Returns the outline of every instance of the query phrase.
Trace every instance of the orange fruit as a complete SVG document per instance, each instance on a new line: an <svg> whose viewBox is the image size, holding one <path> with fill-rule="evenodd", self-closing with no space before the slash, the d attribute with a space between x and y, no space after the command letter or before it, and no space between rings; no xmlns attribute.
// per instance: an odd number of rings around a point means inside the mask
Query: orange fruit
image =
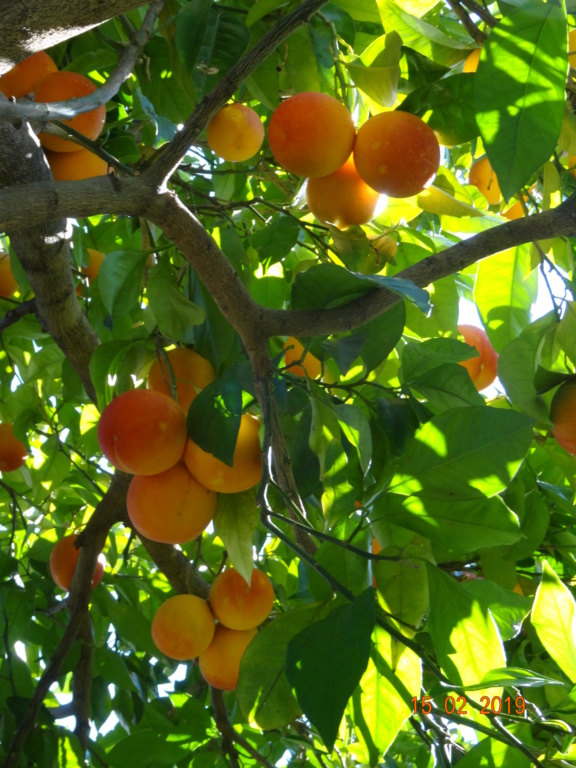
<svg viewBox="0 0 576 768"><path fill-rule="evenodd" d="M550 418L553 424L552 433L559 445L572 455L576 455L576 380L569 380L562 384L557 390L551 402L550 414Z"/></svg>
<svg viewBox="0 0 576 768"><path fill-rule="evenodd" d="M87 252L89 256L89 264L81 267L81 272L88 277L88 282L91 283L93 279L97 277L105 256L106 255L96 249L87 248Z"/></svg>
<svg viewBox="0 0 576 768"><path fill-rule="evenodd" d="M364 224L371 220L374 216L380 195L363 181L358 174L355 166L352 154L343 165L333 173L326 176L309 179L307 183L306 194L307 203L309 208L319 220L336 224L340 228Z"/></svg>
<svg viewBox="0 0 576 768"><path fill-rule="evenodd" d="M186 426L186 416L183 410L173 399L162 393L144 389L135 389L119 395L106 406L101 415L98 426L98 440L103 453L111 464L122 471L134 474L151 475L161 473L173 466L182 458L188 436Z"/></svg>
<svg viewBox="0 0 576 768"><path fill-rule="evenodd" d="M108 163L104 160L88 150L78 147L77 151L64 151L53 152L46 150L45 154L55 181L74 181L99 176L107 175L108 171Z"/></svg>
<svg viewBox="0 0 576 768"><path fill-rule="evenodd" d="M64 537L57 541L51 552L49 562L49 569L54 582L63 590L68 591L70 587L76 568L79 556L79 549L75 547L74 543L78 537L75 533ZM104 561L101 555L96 563L92 584L93 588L99 584L102 578L104 570Z"/></svg>
<svg viewBox="0 0 576 768"><path fill-rule="evenodd" d="M497 375L498 355L492 346L485 331L481 328L470 325L459 325L458 330L463 337L465 342L471 346L476 348L479 353L479 356L458 363L467 369L474 385L479 392L494 382Z"/></svg>
<svg viewBox="0 0 576 768"><path fill-rule="evenodd" d="M305 348L296 338L291 336L287 340L284 346L285 352L285 363L288 372L302 377L307 376L313 379L319 378L322 373L322 365L321 361L309 352L304 354Z"/></svg>
<svg viewBox="0 0 576 768"><path fill-rule="evenodd" d="M376 537L373 537L372 546L372 554L378 554L381 552L382 548L378 541ZM377 583L375 577L373 577L373 586L377 589ZM373 568L376 565L377 561L371 560Z"/></svg>
<svg viewBox="0 0 576 768"><path fill-rule="evenodd" d="M524 216L524 209L520 200L515 201L509 208L502 213L503 216L509 220L513 220L521 218ZM529 199L526 196L525 200Z"/></svg>
<svg viewBox="0 0 576 768"><path fill-rule="evenodd" d="M470 52L464 64L463 68L463 72L468 73L466 72L472 73L476 72L478 66L481 53L481 48L476 48Z"/></svg>
<svg viewBox="0 0 576 768"><path fill-rule="evenodd" d="M234 630L218 624L215 631L213 639L207 649L200 653L198 660L200 671L205 680L214 687L223 690L235 690L238 682L241 659L252 639L256 636L257 632L255 628L244 630Z"/></svg>
<svg viewBox="0 0 576 768"><path fill-rule="evenodd" d="M268 127L268 140L273 156L280 165L292 173L306 177L319 177L331 174L343 165L351 153L356 133L351 114L345 106L332 96L317 92L305 92L294 95L282 102L273 113Z"/></svg>
<svg viewBox="0 0 576 768"><path fill-rule="evenodd" d="M169 469L161 473L153 475L136 475L131 482L127 496L127 509L130 519L138 533L154 541L172 544L181 544L199 536L212 520L216 510L217 494L199 484L182 463L178 463Z"/></svg>
<svg viewBox="0 0 576 768"><path fill-rule="evenodd" d="M207 142L214 153L225 160L233 162L242 162L254 156L261 148L264 138L264 127L257 113L251 108L239 103L235 103L226 106L217 113L207 126Z"/></svg>
<svg viewBox="0 0 576 768"><path fill-rule="evenodd" d="M28 455L26 448L22 442L14 435L12 423L0 423L0 472L7 472L13 471L23 466Z"/></svg>
<svg viewBox="0 0 576 768"><path fill-rule="evenodd" d="M190 472L200 484L212 490L223 493L237 493L251 488L260 481L262 473L262 460L259 439L259 429L260 423L258 419L248 414L243 414L241 420L237 441L233 457L233 467L229 466L211 454L206 452L190 439L187 443L184 455L184 460Z"/></svg>
<svg viewBox="0 0 576 768"><path fill-rule="evenodd" d="M400 198L416 195L431 183L438 169L440 160L440 149L438 141L432 129L420 118L408 112L393 111L377 114L366 121L359 129L354 147L354 158L358 174L370 187L388 196Z"/></svg>
<svg viewBox="0 0 576 768"><path fill-rule="evenodd" d="M73 98L79 98L93 93L97 88L89 79L78 73L74 72L62 71L64 72L55 72L47 76L38 84L35 94L35 101L40 103L47 102L66 101ZM106 116L106 107L102 105L94 110L80 114L65 123L90 139L95 140L100 134L105 122ZM43 147L58 152L75 152L81 149L77 144L46 133L40 133L39 138Z"/></svg>
<svg viewBox="0 0 576 768"><path fill-rule="evenodd" d="M148 375L147 384L148 388L172 396L171 379L169 367L171 367L176 385L178 403L187 412L198 392L216 379L216 371L211 363L191 348L176 348L166 352L169 364L160 356L153 363Z"/></svg>
<svg viewBox="0 0 576 768"><path fill-rule="evenodd" d="M215 629L215 623L213 615L206 601L196 596L188 594L181 594L168 599L159 607L154 616L151 627L152 638L158 649L165 655L175 660L186 661L197 657L209 646L213 638Z"/></svg>
<svg viewBox="0 0 576 768"><path fill-rule="evenodd" d="M17 64L11 69L0 77L0 91L7 97L21 98L33 92L37 83L49 74L58 71L57 66L48 54L43 51L39 51L27 57Z"/></svg>
<svg viewBox="0 0 576 768"><path fill-rule="evenodd" d="M486 155L482 158L472 164L469 175L469 183L477 188L483 194L490 205L497 205L500 201L501 197L501 193L497 178Z"/></svg>
<svg viewBox="0 0 576 768"><path fill-rule="evenodd" d="M242 575L233 568L228 568L219 574L212 583L209 598L211 608L217 620L226 627L237 630L244 630L256 627L264 621L270 614L273 608L274 594L272 583L266 574L256 569L252 571L250 587Z"/></svg>
<svg viewBox="0 0 576 768"><path fill-rule="evenodd" d="M9 298L14 293L18 286L18 284L15 279L12 272L9 255L4 252L0 252L0 298Z"/></svg>

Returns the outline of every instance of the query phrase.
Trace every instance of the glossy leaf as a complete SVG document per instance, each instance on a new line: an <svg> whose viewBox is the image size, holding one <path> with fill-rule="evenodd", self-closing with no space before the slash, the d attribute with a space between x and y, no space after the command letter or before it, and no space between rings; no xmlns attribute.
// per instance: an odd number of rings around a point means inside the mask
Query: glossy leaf
<svg viewBox="0 0 576 768"><path fill-rule="evenodd" d="M295 689L298 702L307 718L317 727L328 749L333 747L346 705L367 667L370 651L370 638L375 622L373 589L369 588L349 605L337 608L326 618L303 630L292 639L288 646L286 673L289 681ZM352 646L355 650L354 654L349 653Z"/></svg>
<svg viewBox="0 0 576 768"><path fill-rule="evenodd" d="M566 51L566 22L562 3L544 3L539 0L528 0L518 8L506 15L492 31L481 54L480 63L474 79L475 87L476 116L485 148L505 199L509 199L529 181L533 173L550 157L560 133L564 111L567 66ZM534 135L539 137L538 145L534 144Z"/></svg>
<svg viewBox="0 0 576 768"><path fill-rule="evenodd" d="M531 615L531 621L543 645L559 667L572 683L576 683L576 606L574 598L568 589L561 581L549 564L545 561L542 576L542 581L537 591Z"/></svg>
<svg viewBox="0 0 576 768"><path fill-rule="evenodd" d="M253 492L248 491L243 493L227 494L218 494L217 508L214 518L214 530L223 542L233 567L243 576L247 583L250 583L253 566L253 541L254 533L258 525L258 514Z"/></svg>

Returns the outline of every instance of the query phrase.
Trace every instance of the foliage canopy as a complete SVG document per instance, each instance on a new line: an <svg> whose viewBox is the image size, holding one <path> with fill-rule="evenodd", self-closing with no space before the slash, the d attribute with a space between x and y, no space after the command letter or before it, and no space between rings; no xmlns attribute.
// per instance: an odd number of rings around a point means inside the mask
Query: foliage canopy
<svg viewBox="0 0 576 768"><path fill-rule="evenodd" d="M575 461L551 436L550 403L559 386L574 379L576 362L574 284L576 118L573 109L576 80L568 62L568 33L576 22L574 0L439 0L259 0L158 0L143 8L111 1L86 10L93 28L66 33L48 51L59 68L88 76L99 89L72 106L0 99L0 233L19 289L0 300L0 417L29 450L26 464L0 478L0 762L4 767L315 766L569 766L576 762ZM342 230L316 219L306 205L304 180L281 169L265 144L248 162L223 162L208 146L204 129L230 99L253 108L266 126L282 99L303 91L323 91L347 105L357 126L386 109L405 110L427 121L442 145L440 168L432 185L413 197L384 200L371 223ZM200 448L230 465L244 412L260 417L264 464L263 481L253 490L219 495L212 528L179 548L138 535L125 510L130 478L105 462L97 440L99 414L115 395L142 385L152 364L174 345L191 347L214 366L216 378L195 397L188 412L187 431ZM274 584L275 608L244 653L237 691L210 689L194 662L181 664L161 654L151 638L151 619L169 596L189 592L203 598L227 559L248 580L255 562ZM55 183L33 132L67 130L52 122L106 103L106 125L99 141L78 140L108 161L108 176ZM472 355L456 327L472 307L499 357L496 385L479 393L462 363ZM68 598L49 578L49 554L58 538L78 532L82 548ZM468 179L471 164L486 154L503 194L492 206ZM287 336L322 363L322 375L310 379L284 360ZM79 3L49 4L54 30L63 29ZM88 248L106 254L97 276L87 281ZM102 582L91 590L94 563L103 550L107 563ZM462 72L465 60L481 45L477 72ZM42 44L21 30L22 52ZM520 200L521 217L509 221L504 214Z"/></svg>

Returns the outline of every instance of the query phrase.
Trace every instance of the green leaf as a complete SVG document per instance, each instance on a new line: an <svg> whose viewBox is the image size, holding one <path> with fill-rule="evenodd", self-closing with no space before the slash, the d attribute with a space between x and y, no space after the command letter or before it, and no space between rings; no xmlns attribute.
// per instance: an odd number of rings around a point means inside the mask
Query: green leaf
<svg viewBox="0 0 576 768"><path fill-rule="evenodd" d="M289 681L296 691L298 702L304 713L319 731L328 750L332 750L347 703L367 667L370 651L370 638L375 624L374 595L373 589L369 588L351 604L337 608L326 618L301 631L289 642L286 666L286 673Z"/></svg>
<svg viewBox="0 0 576 768"><path fill-rule="evenodd" d="M531 620L540 640L552 658L566 675L572 683L576 683L576 604L570 591L561 581L549 564L545 561L542 573L542 580L537 590L531 615Z"/></svg>
<svg viewBox="0 0 576 768"><path fill-rule="evenodd" d="M485 683L496 686L541 687L549 685L557 685L567 687L564 682L527 669L508 667L504 669L493 669L484 676L482 683L477 686L478 688L485 687Z"/></svg>
<svg viewBox="0 0 576 768"><path fill-rule="evenodd" d="M477 768L481 766L490 766L490 768L529 768L533 763L530 758L511 743L501 741L491 738L484 738L478 743L471 747L458 763L460 768ZM510 726L511 734L529 749L534 742L530 727L525 725ZM514 714L514 704L511 710Z"/></svg>
<svg viewBox="0 0 576 768"><path fill-rule="evenodd" d="M140 251L114 251L107 254L101 266L97 279L99 283L100 293L105 307L112 317L118 317L129 312L136 306L141 289L142 271L147 258L147 253Z"/></svg>
<svg viewBox="0 0 576 768"><path fill-rule="evenodd" d="M464 591L479 601L493 616L503 640L507 641L517 636L521 630L522 622L529 612L532 602L531 598L524 597L509 589L505 589L488 578L463 581L461 585Z"/></svg>
<svg viewBox="0 0 576 768"><path fill-rule="evenodd" d="M260 260L269 264L273 264L285 258L297 242L300 229L298 220L291 216L280 215L271 219L265 227L254 234L251 238L251 245L259 252Z"/></svg>
<svg viewBox="0 0 576 768"><path fill-rule="evenodd" d="M459 365L449 363L441 365L414 379L410 383L410 387L424 396L431 409L437 411L444 411L454 407L479 406L484 404L484 399L476 389L467 371Z"/></svg>
<svg viewBox="0 0 576 768"><path fill-rule="evenodd" d="M252 6L248 12L245 23L247 27L250 27L262 18L278 8L288 5L288 0L262 0Z"/></svg>
<svg viewBox="0 0 576 768"><path fill-rule="evenodd" d="M391 107L396 103L398 84L400 77L400 63L402 42L399 34L393 31L374 41L361 56L360 63L352 63L345 65L355 85L371 99L381 106Z"/></svg>
<svg viewBox="0 0 576 768"><path fill-rule="evenodd" d="M372 456L372 441L370 427L368 420L363 411L357 406L349 404L333 405L333 410L337 417L340 428L347 439L356 449L363 473L366 474L369 468Z"/></svg>
<svg viewBox="0 0 576 768"><path fill-rule="evenodd" d="M229 466L232 466L242 412L242 390L238 381L238 366L231 366L216 380L199 392L189 408L187 420L187 426L190 438L205 451L212 454Z"/></svg>
<svg viewBox="0 0 576 768"><path fill-rule="evenodd" d="M468 359L472 356L470 346L456 339L442 338L436 338L418 342L408 342L402 350L402 379L407 384L437 368L441 363L457 363Z"/></svg>
<svg viewBox="0 0 576 768"><path fill-rule="evenodd" d="M474 291L474 300L488 330L489 337L497 351L502 349L506 344L518 336L530 323L532 303L536 301L538 281L537 272L532 270L528 245L522 245L493 255L479 262Z"/></svg>
<svg viewBox="0 0 576 768"><path fill-rule="evenodd" d="M550 313L529 325L503 348L498 361L498 374L507 394L514 406L544 423L549 422L548 408L543 398L539 395L535 382L535 378L545 338L556 330L557 325L554 313Z"/></svg>
<svg viewBox="0 0 576 768"><path fill-rule="evenodd" d="M214 518L214 530L223 542L233 566L244 578L250 584L253 567L253 537L258 525L258 514L253 491L247 491L242 493L228 494L218 493L217 509Z"/></svg>
<svg viewBox="0 0 576 768"><path fill-rule="evenodd" d="M470 595L466 594L460 585L450 576L440 571L437 567L427 564L430 589L430 611L427 627L433 642L437 658L443 670L452 682L463 685L479 683L493 668L505 667L506 663L504 648L494 620L489 611Z"/></svg>
<svg viewBox="0 0 576 768"><path fill-rule="evenodd" d="M421 118L434 130L443 145L452 146L470 141L479 135L479 129L475 119L474 88L474 73L459 73L426 85L411 92L397 109L410 112Z"/></svg>
<svg viewBox="0 0 576 768"><path fill-rule="evenodd" d="M241 711L248 720L256 722L261 729L268 730L285 726L301 715L301 711L291 689L285 674L286 657L288 645L292 638L304 629L320 619L326 612L325 606L314 604L294 608L276 618L260 630L249 646L241 662L240 675L236 694Z"/></svg>
<svg viewBox="0 0 576 768"><path fill-rule="evenodd" d="M424 561L412 556L421 552L420 547L408 546L402 551L402 561L373 561L373 572L376 583L378 601L386 612L402 622L412 626L418 628L429 606L428 579ZM402 632L413 634L405 625L398 626ZM380 553L384 555L392 553L385 550Z"/></svg>
<svg viewBox="0 0 576 768"><path fill-rule="evenodd" d="M151 637L151 623L140 610L134 607L125 600L117 600L105 589L95 589L92 594L92 600L98 611L109 618L122 642L134 650L146 652L157 657L159 653Z"/></svg>
<svg viewBox="0 0 576 768"><path fill-rule="evenodd" d="M437 63L450 66L462 60L466 46L459 41L452 38L435 26L402 10L393 0L376 0L383 26L388 33L393 30L400 34L403 45L413 49Z"/></svg>
<svg viewBox="0 0 576 768"><path fill-rule="evenodd" d="M420 493L439 499L474 499L479 493L490 497L501 492L508 484L520 465L532 441L533 421L519 413L487 407L472 407L467 409L454 409L432 419L420 428L407 455L400 462L390 488L394 493L405 494Z"/></svg>
<svg viewBox="0 0 576 768"><path fill-rule="evenodd" d="M518 541L522 535L515 516L498 496L487 498L479 495L475 498L456 498L454 493L448 498L440 499L417 492L409 496L402 496L389 492L376 508L376 513L381 512L386 521L420 534L440 545L458 552L474 552L485 547L497 545L511 545Z"/></svg>
<svg viewBox="0 0 576 768"><path fill-rule="evenodd" d="M142 768L152 768L156 766L173 766L176 762L191 756L191 751L185 747L192 739L183 734L180 739L182 746L173 740L168 741L165 734L157 733L155 729L141 727L133 733L118 741L106 756L107 761L112 768L131 768L136 765Z"/></svg>
<svg viewBox="0 0 576 768"><path fill-rule="evenodd" d="M194 69L202 44L210 15L213 0L190 0L187 4L180 8L175 20L175 43L179 58L183 65L186 72L191 75Z"/></svg>
<svg viewBox="0 0 576 768"><path fill-rule="evenodd" d="M529 181L531 176L552 155L560 133L564 111L567 69L566 20L562 4L553 2L544 3L540 0L528 0L505 16L491 32L482 52L478 69L474 76L476 116L488 158L498 178L503 197L508 200Z"/></svg>
<svg viewBox="0 0 576 768"><path fill-rule="evenodd" d="M375 644L368 666L353 696L352 705L353 719L357 734L370 753L370 765L374 766L380 763L381 758L391 745L403 724L413 712L413 707L410 702L413 692L420 690L422 679L422 666L419 657L377 626L373 635Z"/></svg>
<svg viewBox="0 0 576 768"><path fill-rule="evenodd" d="M198 64L195 70L195 79L202 94L208 91L241 57L245 51L250 41L250 31L246 26L242 16L222 9L213 4L210 13L200 51L197 58Z"/></svg>
<svg viewBox="0 0 576 768"><path fill-rule="evenodd" d="M371 583L367 558L330 541L323 541L317 551L314 560L351 592L357 596L368 588ZM321 575L310 568L309 579L311 591L317 600L330 600L332 596L332 590L330 586ZM367 551L372 539L367 535L354 538L354 546Z"/></svg>
<svg viewBox="0 0 576 768"><path fill-rule="evenodd" d="M179 288L168 259L161 259L150 271L147 286L147 293L150 307L153 313L161 333L168 338L177 341L184 340L189 327L203 323L205 319L205 311L185 297Z"/></svg>

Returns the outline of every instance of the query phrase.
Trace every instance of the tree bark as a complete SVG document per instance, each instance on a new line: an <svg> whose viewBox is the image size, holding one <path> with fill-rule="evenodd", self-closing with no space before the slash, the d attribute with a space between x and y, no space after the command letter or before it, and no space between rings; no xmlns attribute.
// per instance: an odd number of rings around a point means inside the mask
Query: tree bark
<svg viewBox="0 0 576 768"><path fill-rule="evenodd" d="M0 0L0 74L8 70L16 63L32 53L47 48L84 32L121 13L127 12L145 4L140 0L66 0Z"/></svg>

